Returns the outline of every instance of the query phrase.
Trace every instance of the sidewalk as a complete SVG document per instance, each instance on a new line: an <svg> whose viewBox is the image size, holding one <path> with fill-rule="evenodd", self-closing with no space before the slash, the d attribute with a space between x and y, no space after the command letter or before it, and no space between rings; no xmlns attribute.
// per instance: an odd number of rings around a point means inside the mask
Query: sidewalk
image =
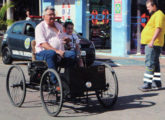
<svg viewBox="0 0 165 120"><path fill-rule="evenodd" d="M113 63L114 64L118 66L144 66L145 64L145 58L143 57L114 57L110 56L96 55L96 59L100 61ZM165 58L163 57L161 57L160 60L161 67L165 67Z"/></svg>

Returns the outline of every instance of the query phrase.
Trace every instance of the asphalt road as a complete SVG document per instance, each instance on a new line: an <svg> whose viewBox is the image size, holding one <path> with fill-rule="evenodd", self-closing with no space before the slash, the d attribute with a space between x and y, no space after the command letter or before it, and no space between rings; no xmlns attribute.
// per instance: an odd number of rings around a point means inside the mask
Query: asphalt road
<svg viewBox="0 0 165 120"><path fill-rule="evenodd" d="M148 92L147 93L143 93L137 89L142 83L144 68L143 66L130 65L119 67L114 67L115 70L118 77L119 85L119 95L118 100L115 106L111 109L105 109L100 105L96 104L91 101L89 106L80 104L65 103L61 113L60 112L59 117L55 118L48 116L42 107L40 99L39 92L33 91L28 91L25 102L21 108L17 108L11 105L6 92L6 76L8 69L10 66L2 64L0 60L0 120L85 120L140 120L165 120L165 113L164 115L165 108L165 90ZM162 66L162 79L164 80L165 76L165 68ZM162 84L165 85L165 80ZM165 60L160 61L163 63ZM26 71L26 68L23 69Z"/></svg>

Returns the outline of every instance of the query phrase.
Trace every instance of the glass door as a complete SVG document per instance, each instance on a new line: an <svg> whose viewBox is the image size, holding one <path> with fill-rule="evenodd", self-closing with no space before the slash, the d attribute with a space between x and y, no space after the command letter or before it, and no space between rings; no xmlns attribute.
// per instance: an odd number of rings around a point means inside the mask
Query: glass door
<svg viewBox="0 0 165 120"><path fill-rule="evenodd" d="M111 4L112 0L87 0L87 12L86 10L87 18L87 26L86 24L87 32L87 36L90 40L94 42L96 49L111 49Z"/></svg>

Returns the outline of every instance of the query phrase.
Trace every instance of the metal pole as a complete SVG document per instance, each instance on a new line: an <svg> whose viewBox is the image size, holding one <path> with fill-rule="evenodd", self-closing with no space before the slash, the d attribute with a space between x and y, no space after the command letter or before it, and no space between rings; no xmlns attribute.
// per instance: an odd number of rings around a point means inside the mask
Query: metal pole
<svg viewBox="0 0 165 120"><path fill-rule="evenodd" d="M89 22L89 16L88 17L86 20L86 29L87 27L86 31L87 29L86 34L87 39L91 38L90 37L90 31L89 28L90 30L89 25L90 20ZM90 8L89 10L90 6L89 0L87 0L87 4L85 5L87 5L86 9L86 13L87 15L90 15Z"/></svg>
<svg viewBox="0 0 165 120"><path fill-rule="evenodd" d="M138 22L137 27L137 54L141 54L141 43L140 45L141 37L141 23L140 25L141 21L139 17L140 15L141 17L140 4L140 0L137 0L137 17L138 15L137 24Z"/></svg>
<svg viewBox="0 0 165 120"><path fill-rule="evenodd" d="M39 0L39 15L42 16L42 0Z"/></svg>
<svg viewBox="0 0 165 120"><path fill-rule="evenodd" d="M11 8L10 7L7 11L7 19L9 20L13 20L13 9ZM10 3L10 0L7 0L7 4Z"/></svg>

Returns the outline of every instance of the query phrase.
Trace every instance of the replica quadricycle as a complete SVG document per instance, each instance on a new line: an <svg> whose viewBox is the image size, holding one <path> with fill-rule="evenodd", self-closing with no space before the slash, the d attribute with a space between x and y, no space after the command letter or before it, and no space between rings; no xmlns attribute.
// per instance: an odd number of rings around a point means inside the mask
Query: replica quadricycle
<svg viewBox="0 0 165 120"><path fill-rule="evenodd" d="M26 89L30 89L39 90L41 99L43 106L47 113L51 116L57 116L60 112L64 102L68 102L66 101L78 98L85 98L88 100L88 96L96 96L96 97L102 106L110 108L116 102L118 95L118 85L117 78L115 72L109 64L96 62L91 56L95 56L95 49L91 47L92 43L88 41L88 42L81 43L81 56L84 63L84 67L79 67L76 65L71 68L66 69L62 67L61 62L58 66L57 70L48 69L47 65L45 61L33 61L26 63L18 63L10 67L7 75L6 86L8 95L12 104L17 107L21 107L24 102L26 95ZM25 76L24 72L21 66L26 64L28 71L29 77ZM54 83L51 82L51 76L53 75L55 76L56 82ZM30 77L30 80L26 79Z"/></svg>

